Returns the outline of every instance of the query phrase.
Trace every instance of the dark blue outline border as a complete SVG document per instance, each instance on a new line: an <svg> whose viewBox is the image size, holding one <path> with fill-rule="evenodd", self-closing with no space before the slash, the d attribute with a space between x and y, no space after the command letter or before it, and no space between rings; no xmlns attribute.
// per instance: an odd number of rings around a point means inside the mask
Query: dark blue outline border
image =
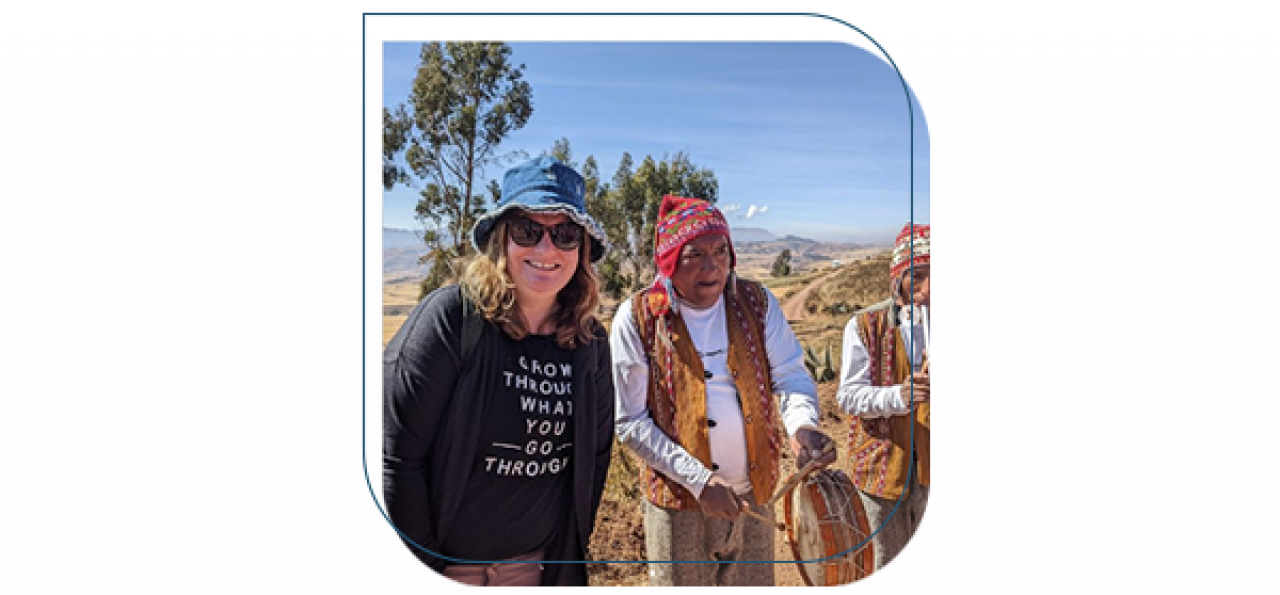
<svg viewBox="0 0 1280 595"><path fill-rule="evenodd" d="M361 116L362 144L362 283L367 274L367 238L365 234L367 206L367 131L366 127L367 113L367 18L371 16L806 16L827 19L854 29L875 45L894 69L902 84L907 101L909 130L909 221L914 226L914 115L912 95L896 64L885 49L869 35L857 27L840 19L816 13L473 13L394 13L362 13L362 112ZM407 538L392 522L378 500L369 478L366 447L367 443L367 346L365 340L367 330L364 315L367 310L367 294L362 289L362 352L362 394L361 407L362 465L367 486L377 508L389 525L407 542L422 550L447 561L463 563L493 563L510 561L483 561L463 560L437 554ZM646 563L758 563L791 564L816 563L843 556L868 545L872 538L879 533L898 510L906 493L905 489L885 521L861 542L844 552L815 560L801 560L669 561L654 560L630 561L589 560L585 561L540 561L527 563L575 564L600 563L633 564ZM906 484L911 486L915 465L909 465ZM916 405L912 401L911 414L914 420ZM911 448L914 453L914 431L911 437ZM910 251L914 261L914 245ZM914 270L914 262L909 267Z"/></svg>

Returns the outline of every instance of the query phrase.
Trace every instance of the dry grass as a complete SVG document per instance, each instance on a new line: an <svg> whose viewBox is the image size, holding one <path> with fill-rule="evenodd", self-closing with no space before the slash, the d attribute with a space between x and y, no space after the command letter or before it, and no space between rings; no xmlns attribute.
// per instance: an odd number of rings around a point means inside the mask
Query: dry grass
<svg viewBox="0 0 1280 595"><path fill-rule="evenodd" d="M643 503L638 480L638 467L633 455L615 440L610 468L601 504L597 514L597 522L588 549L590 559L598 560L639 562L647 559L644 542ZM591 586L634 586L647 584L647 565L642 563L592 563L588 567Z"/></svg>
<svg viewBox="0 0 1280 595"><path fill-rule="evenodd" d="M420 279L403 276L384 278L383 291L383 305L412 305L418 302L420 287Z"/></svg>
<svg viewBox="0 0 1280 595"><path fill-rule="evenodd" d="M383 347L384 349L407 318L407 315L401 315L391 316L383 315Z"/></svg>
<svg viewBox="0 0 1280 595"><path fill-rule="evenodd" d="M403 276L384 277L383 290L383 344L384 348L407 318L412 309L418 302L418 294L420 290L420 279Z"/></svg>

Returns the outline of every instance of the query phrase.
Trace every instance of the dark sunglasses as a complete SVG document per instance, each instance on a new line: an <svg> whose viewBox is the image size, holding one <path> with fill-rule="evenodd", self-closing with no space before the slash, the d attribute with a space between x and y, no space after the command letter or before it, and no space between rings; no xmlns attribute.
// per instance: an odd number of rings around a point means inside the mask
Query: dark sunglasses
<svg viewBox="0 0 1280 595"><path fill-rule="evenodd" d="M544 231L550 234L553 245L559 249L566 251L578 249L582 242L584 233L584 229L577 224L567 221L551 226L546 226L530 219L519 217L513 217L508 224L509 235L516 244L523 247L533 247L539 244L542 239Z"/></svg>

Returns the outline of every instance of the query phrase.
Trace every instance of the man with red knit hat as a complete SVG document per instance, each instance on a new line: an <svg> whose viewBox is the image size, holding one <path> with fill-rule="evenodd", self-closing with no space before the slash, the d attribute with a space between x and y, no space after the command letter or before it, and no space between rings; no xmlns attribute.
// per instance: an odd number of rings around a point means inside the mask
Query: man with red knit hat
<svg viewBox="0 0 1280 595"><path fill-rule="evenodd" d="M625 300L614 316L610 338L617 403L616 426L619 440L636 454L642 463L640 483L646 498L645 533L652 585L773 585L774 526L742 513L748 509L772 519L773 512L759 507L777 489L783 428L800 467L814 457L824 466L836 460L830 439L819 431L816 387L803 363L803 352L773 295L758 283L737 278L728 225L720 211L705 200L666 196L660 207L655 236L655 257L659 274L653 286ZM705 560L709 563L672 563Z"/></svg>
<svg viewBox="0 0 1280 595"><path fill-rule="evenodd" d="M878 531L872 541L878 571L901 551L920 523L929 493L929 383L923 311L929 307L930 226L907 224L896 238L890 269L891 298L854 314L846 326L843 336L841 378L836 400L844 411L852 414L850 434L851 477L866 510L873 531Z"/></svg>

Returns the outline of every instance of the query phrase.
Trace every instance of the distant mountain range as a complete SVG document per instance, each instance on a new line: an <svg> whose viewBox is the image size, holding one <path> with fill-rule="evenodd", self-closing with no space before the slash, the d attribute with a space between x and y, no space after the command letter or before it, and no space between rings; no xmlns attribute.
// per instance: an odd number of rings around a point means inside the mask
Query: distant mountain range
<svg viewBox="0 0 1280 595"><path fill-rule="evenodd" d="M757 227L732 227L732 234L734 243L755 242L766 242L778 240L805 242L816 242L813 240L793 235L788 235L780 237L766 229ZM421 244L421 232L412 230L383 227L383 248L415 247ZM835 242L839 243L854 243L852 242Z"/></svg>
<svg viewBox="0 0 1280 595"><path fill-rule="evenodd" d="M756 227L736 227L732 229L733 241L740 256L747 257L751 255L767 256L770 260L784 249L791 249L798 264L819 260L838 259L844 257L852 250L865 249L875 245L844 242L826 242L790 235L780 237L765 229ZM383 250L383 273L401 275L425 275L426 265L419 264L418 259L425 252L419 231L384 227L382 236Z"/></svg>
<svg viewBox="0 0 1280 595"><path fill-rule="evenodd" d="M744 243L781 241L786 242L824 244L866 247L882 245L892 246L895 231L888 231L881 234L869 233L865 230L860 230L853 232L848 236L850 239L839 241L817 240L800 236L789 234L780 237L766 229L757 227L732 227L732 237L735 244ZM876 239L877 235L881 235L883 239Z"/></svg>
<svg viewBox="0 0 1280 595"><path fill-rule="evenodd" d="M749 242L770 241L777 239L777 236L765 229L754 227L731 227L732 238L735 243Z"/></svg>
<svg viewBox="0 0 1280 595"><path fill-rule="evenodd" d="M419 232L404 229L388 228L384 227L382 239L383 248L396 248L422 245L422 240Z"/></svg>

